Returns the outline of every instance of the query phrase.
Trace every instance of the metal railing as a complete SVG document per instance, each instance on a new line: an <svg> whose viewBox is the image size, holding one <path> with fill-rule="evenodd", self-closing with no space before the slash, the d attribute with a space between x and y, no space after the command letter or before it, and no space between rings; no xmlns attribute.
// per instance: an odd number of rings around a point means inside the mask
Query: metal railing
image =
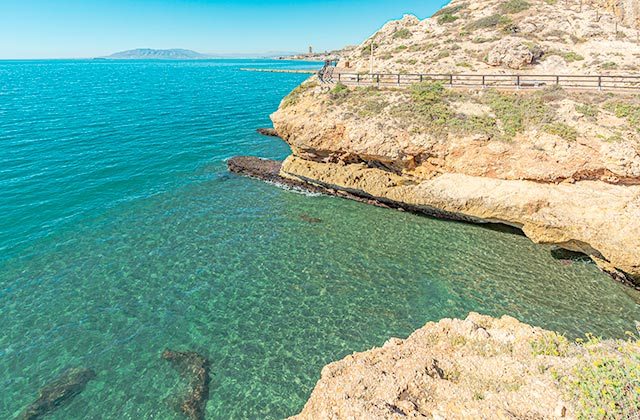
<svg viewBox="0 0 640 420"><path fill-rule="evenodd" d="M346 85L385 86L405 86L428 81L437 82L454 87L485 87L489 88L538 89L553 86L558 86L566 88L604 90L609 89L623 89L640 90L640 76L628 75L542 75L524 74L520 75L488 74L373 74L344 73L334 71L330 80L322 80L327 83L342 83Z"/></svg>

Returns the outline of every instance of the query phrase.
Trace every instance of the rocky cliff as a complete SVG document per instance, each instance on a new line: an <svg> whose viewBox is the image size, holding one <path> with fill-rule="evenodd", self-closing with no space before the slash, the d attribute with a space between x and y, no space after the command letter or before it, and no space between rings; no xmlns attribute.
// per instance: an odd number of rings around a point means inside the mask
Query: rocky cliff
<svg viewBox="0 0 640 420"><path fill-rule="evenodd" d="M496 319L472 313L466 320L445 320L428 324L405 340L391 339L383 347L349 356L324 368L321 377L303 411L294 419L381 419L385 418L472 419L629 418L640 417L640 362L637 357L640 347L637 341L602 342L591 337L579 344L571 343L560 335L521 323L510 317Z"/></svg>
<svg viewBox="0 0 640 420"><path fill-rule="evenodd" d="M640 280L640 97L637 93L568 91L551 87L540 91L498 91L490 89L449 89L438 83L424 83L401 89L321 85L313 77L290 94L272 117L277 133L292 146L292 156L283 164L282 175L385 200L400 202L427 210L442 210L476 222L499 222L519 227L535 242L555 244L591 255L603 267L614 267ZM411 16L389 23L338 64L337 72L368 71L373 41L376 71L417 73L626 74L638 71L640 44L635 41L635 30L618 24L615 17L591 6L541 0L483 0L475 2L454 1L433 17L421 21Z"/></svg>

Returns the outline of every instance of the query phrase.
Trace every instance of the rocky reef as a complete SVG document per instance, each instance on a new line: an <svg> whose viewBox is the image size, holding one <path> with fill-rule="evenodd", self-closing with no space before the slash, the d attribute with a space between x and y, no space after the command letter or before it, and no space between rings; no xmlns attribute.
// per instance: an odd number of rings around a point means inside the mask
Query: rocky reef
<svg viewBox="0 0 640 420"><path fill-rule="evenodd" d="M324 368L321 377L303 410L295 419L391 419L408 418L448 419L517 418L526 419L577 418L638 418L640 414L640 361L637 357L640 351L640 344L636 341L601 341L592 337L575 344L558 334L524 324L508 316L497 319L473 313L465 320L445 319L435 323L429 323L405 340L391 339L383 347L351 355Z"/></svg>
<svg viewBox="0 0 640 420"><path fill-rule="evenodd" d="M68 403L85 389L88 382L94 379L96 375L92 369L80 368L71 368L62 373L59 377L42 388L39 393L39 397L19 416L19 419L26 420L34 420L42 418L64 405Z"/></svg>
<svg viewBox="0 0 640 420"><path fill-rule="evenodd" d="M291 146L292 154L282 165L280 176L379 201L481 223L501 223L519 228L534 242L554 245L591 256L602 268L639 286L640 280L640 97L637 93L566 90L554 87L539 90L451 89L438 82L417 83L409 88L327 86L312 77L291 93L272 116L276 132ZM639 69L640 45L635 39L636 30L619 24L615 16L593 5L562 7L543 0L517 0L465 2L456 0L433 17L421 21L411 16L388 23L338 64L336 72L367 72L370 64L370 43L375 43L375 70L381 72L428 73L581 74L629 74Z"/></svg>
<svg viewBox="0 0 640 420"><path fill-rule="evenodd" d="M206 404L209 397L210 369L209 361L203 356L194 352L179 352L167 349L162 354L162 358L172 363L179 372L188 382L188 390L185 396L181 397L180 409L190 420L201 420L205 419Z"/></svg>

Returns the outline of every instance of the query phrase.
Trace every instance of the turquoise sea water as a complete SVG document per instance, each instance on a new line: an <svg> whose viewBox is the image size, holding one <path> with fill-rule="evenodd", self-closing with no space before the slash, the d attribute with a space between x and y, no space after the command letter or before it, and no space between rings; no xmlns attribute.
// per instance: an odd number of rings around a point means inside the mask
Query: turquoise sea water
<svg viewBox="0 0 640 420"><path fill-rule="evenodd" d="M300 411L325 364L351 353L380 345L391 336L406 336L429 321L447 317L464 317L471 310L497 316L507 314L574 337L590 331L608 337L622 337L640 318L639 294L610 280L589 263L566 265L552 259L547 247L534 245L524 237L466 224L441 221L328 197L304 195L226 173L225 158L243 154L283 159L289 148L278 139L258 136L254 129L269 125L268 115L276 109L281 98L304 79L304 75L239 72L239 67L309 67L308 63L237 61L159 62L47 61L0 63L0 388L0 418L12 418L37 397L38 388L69 366L93 367L98 376L76 400L54 413L51 419L179 419L172 397L184 388L180 377L159 355L166 348L200 351L212 361L212 383L207 411L209 418L280 418ZM301 215L322 219L322 223L307 223Z"/></svg>

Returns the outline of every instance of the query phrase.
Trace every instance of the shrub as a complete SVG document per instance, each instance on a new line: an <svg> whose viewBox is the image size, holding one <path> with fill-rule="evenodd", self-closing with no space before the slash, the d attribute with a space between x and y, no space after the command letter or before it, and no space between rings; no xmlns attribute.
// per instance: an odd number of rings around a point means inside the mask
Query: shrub
<svg viewBox="0 0 640 420"><path fill-rule="evenodd" d="M297 104L299 100L301 95L308 90L317 86L317 83L313 82L307 82L302 84L297 87L288 95L283 99L282 104L282 108L286 108L293 105Z"/></svg>
<svg viewBox="0 0 640 420"><path fill-rule="evenodd" d="M393 34L393 38L396 39L406 39L411 37L412 36L412 32L409 30L405 28L404 28L397 31Z"/></svg>
<svg viewBox="0 0 640 420"><path fill-rule="evenodd" d="M473 31L479 29L493 28L500 26L507 26L512 24L511 18L499 14L495 14L477 20L471 23L466 27L468 31Z"/></svg>
<svg viewBox="0 0 640 420"><path fill-rule="evenodd" d="M601 352L602 346L599 339L588 335L587 342L584 346L588 351L591 357L584 360L574 368L571 375L563 379L563 385L577 405L578 417L584 419L633 419L640 418L640 341L636 338L631 338L628 342L618 345L615 352L608 351L606 355Z"/></svg>
<svg viewBox="0 0 640 420"><path fill-rule="evenodd" d="M525 96L499 92L492 89L483 100L487 104L502 123L505 139L513 138L516 134L524 132L525 127L548 123L552 122L555 116L553 110L547 105L547 101L543 99L544 92Z"/></svg>
<svg viewBox="0 0 640 420"><path fill-rule="evenodd" d="M330 92L330 95L331 99L336 100L341 100L346 98L349 94L349 88L345 85L342 83L338 82L335 86Z"/></svg>
<svg viewBox="0 0 640 420"><path fill-rule="evenodd" d="M530 342L533 355L553 356L557 357L566 355L569 347L569 342L565 337L554 332L544 332Z"/></svg>
<svg viewBox="0 0 640 420"><path fill-rule="evenodd" d="M518 13L526 10L530 8L531 6L529 2L525 0L509 0L506 2L501 4L500 9L503 13Z"/></svg>
<svg viewBox="0 0 640 420"><path fill-rule="evenodd" d="M561 53L561 55L567 63L575 62L576 61L580 61L584 60L584 57L572 51L568 52Z"/></svg>
<svg viewBox="0 0 640 420"><path fill-rule="evenodd" d="M596 105L590 104L577 104L575 107L576 112L585 116L593 118L597 117L599 113L599 109Z"/></svg>
<svg viewBox="0 0 640 420"><path fill-rule="evenodd" d="M461 4L456 6L446 7L438 11L433 15L434 17L439 16L446 14L450 14L451 15L455 14L468 7L468 3L463 3Z"/></svg>
<svg viewBox="0 0 640 420"><path fill-rule="evenodd" d="M639 133L640 131L640 105L631 103L619 102L610 102L605 104L604 108L609 111L615 114L619 118L626 118L629 123L633 128L634 126Z"/></svg>
<svg viewBox="0 0 640 420"><path fill-rule="evenodd" d="M438 17L438 23L441 24L446 24L454 22L459 19L459 17L455 15L448 13L444 13Z"/></svg>
<svg viewBox="0 0 640 420"><path fill-rule="evenodd" d="M564 123L560 122L556 122L554 123L548 124L544 126L544 131L550 134L557 135L565 140L569 141L573 141L577 140L578 134L576 129Z"/></svg>

